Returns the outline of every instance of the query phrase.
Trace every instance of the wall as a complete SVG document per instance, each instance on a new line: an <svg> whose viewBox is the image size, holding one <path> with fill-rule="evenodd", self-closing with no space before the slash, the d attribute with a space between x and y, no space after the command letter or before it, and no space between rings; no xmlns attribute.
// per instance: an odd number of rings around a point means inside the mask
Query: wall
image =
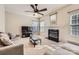
<svg viewBox="0 0 79 59"><path fill-rule="evenodd" d="M5 32L5 9L4 5L0 5L0 32Z"/></svg>
<svg viewBox="0 0 79 59"><path fill-rule="evenodd" d="M48 30L50 25L49 16L44 16L44 17L40 19L43 21L44 21L44 25L45 29L44 28L44 33L41 34L46 34L43 36L47 37L48 35Z"/></svg>
<svg viewBox="0 0 79 59"><path fill-rule="evenodd" d="M14 33L17 34L21 34L21 26L31 26L32 24L32 20L33 20L35 19L24 15L20 15L12 13L6 12L6 32Z"/></svg>
<svg viewBox="0 0 79 59"><path fill-rule="evenodd" d="M69 29L70 31L69 20L69 16L68 12L74 10L79 9L79 5L75 4L76 5L69 5L57 10L54 11L57 12L57 25L59 29L59 34L60 32L59 36L60 35L59 39L60 37L60 41L66 41L70 40L71 41L72 40L78 42L79 42L79 37L75 37L71 35L70 36L70 32ZM50 26L49 24L50 18L49 20L49 15L46 16L41 19L45 20L46 24ZM52 13L54 13L53 11Z"/></svg>

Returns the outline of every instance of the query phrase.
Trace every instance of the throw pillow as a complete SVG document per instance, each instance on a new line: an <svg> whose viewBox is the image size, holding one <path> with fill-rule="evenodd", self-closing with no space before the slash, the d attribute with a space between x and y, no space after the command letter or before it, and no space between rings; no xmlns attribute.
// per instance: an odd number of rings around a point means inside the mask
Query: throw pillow
<svg viewBox="0 0 79 59"><path fill-rule="evenodd" d="M3 45L9 46L7 45L12 45L13 43L10 39L2 38L1 37L1 41L5 44Z"/></svg>
<svg viewBox="0 0 79 59"><path fill-rule="evenodd" d="M0 33L0 39L3 44L7 46L10 45L14 44L13 43L9 38L7 34L6 33L2 33L1 35Z"/></svg>

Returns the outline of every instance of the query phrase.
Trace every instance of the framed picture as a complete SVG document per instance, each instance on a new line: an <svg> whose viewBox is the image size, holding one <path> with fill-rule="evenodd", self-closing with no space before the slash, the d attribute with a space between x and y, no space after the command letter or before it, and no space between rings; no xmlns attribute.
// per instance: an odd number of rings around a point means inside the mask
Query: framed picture
<svg viewBox="0 0 79 59"><path fill-rule="evenodd" d="M57 13L55 13L49 16L50 18L50 25L56 25L57 17Z"/></svg>

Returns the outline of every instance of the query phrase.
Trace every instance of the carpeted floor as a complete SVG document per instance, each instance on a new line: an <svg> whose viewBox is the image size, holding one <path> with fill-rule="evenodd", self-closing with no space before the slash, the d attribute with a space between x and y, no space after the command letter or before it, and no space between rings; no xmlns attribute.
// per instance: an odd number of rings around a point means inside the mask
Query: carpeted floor
<svg viewBox="0 0 79 59"><path fill-rule="evenodd" d="M27 38L20 38L15 40L14 39L15 43L21 44L24 44L24 54L27 55L42 55L46 52L46 48L44 47L45 45L50 46L56 45L60 44L47 39L44 38L46 37L40 36L41 40L42 40L42 44L41 45L39 44L34 47L33 44L32 45L29 41L29 37Z"/></svg>

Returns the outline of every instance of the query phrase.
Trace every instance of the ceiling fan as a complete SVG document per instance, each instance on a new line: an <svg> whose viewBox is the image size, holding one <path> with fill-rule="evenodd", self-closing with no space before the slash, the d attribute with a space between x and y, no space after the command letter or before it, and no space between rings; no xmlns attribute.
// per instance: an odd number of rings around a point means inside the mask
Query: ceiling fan
<svg viewBox="0 0 79 59"><path fill-rule="evenodd" d="M45 15L44 14L39 12L47 11L47 8L41 9L39 11L38 6L38 4L31 4L30 7L34 10L32 11L24 11L27 12L31 12L36 13L41 15Z"/></svg>

